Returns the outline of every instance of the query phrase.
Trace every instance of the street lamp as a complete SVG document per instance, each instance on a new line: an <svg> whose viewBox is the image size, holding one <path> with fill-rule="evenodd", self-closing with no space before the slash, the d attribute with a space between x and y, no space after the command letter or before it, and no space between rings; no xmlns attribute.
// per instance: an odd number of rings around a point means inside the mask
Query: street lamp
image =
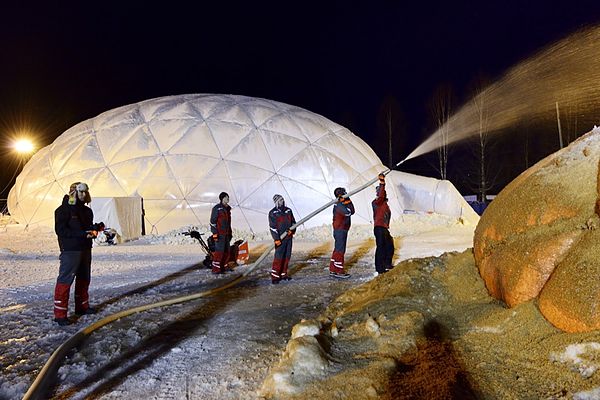
<svg viewBox="0 0 600 400"><path fill-rule="evenodd" d="M6 200L3 195L9 187L13 184L16 177L35 150L35 146L32 140L26 137L13 138L11 145L7 146L11 148L16 157L17 165L12 176L6 181L6 185L0 190L0 214L5 214L6 210ZM2 180L6 179L3 175ZM12 170L11 166L8 170Z"/></svg>
<svg viewBox="0 0 600 400"><path fill-rule="evenodd" d="M22 157L25 158L32 153L35 149L35 147L33 143L30 139L26 138L19 138L14 141L12 146L15 151Z"/></svg>

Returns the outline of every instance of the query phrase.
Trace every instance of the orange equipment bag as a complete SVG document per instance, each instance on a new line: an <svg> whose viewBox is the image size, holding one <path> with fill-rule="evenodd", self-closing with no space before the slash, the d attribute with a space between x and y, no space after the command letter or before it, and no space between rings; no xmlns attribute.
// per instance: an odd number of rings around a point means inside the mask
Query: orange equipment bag
<svg viewBox="0 0 600 400"><path fill-rule="evenodd" d="M230 253L230 260L235 260L238 265L242 265L246 263L249 259L249 253L248 242L245 240L238 240L231 246Z"/></svg>

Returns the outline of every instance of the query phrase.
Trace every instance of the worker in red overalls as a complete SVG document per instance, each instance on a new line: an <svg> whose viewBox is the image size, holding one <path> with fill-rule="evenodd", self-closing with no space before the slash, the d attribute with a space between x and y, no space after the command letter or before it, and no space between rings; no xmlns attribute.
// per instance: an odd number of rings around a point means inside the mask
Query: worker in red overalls
<svg viewBox="0 0 600 400"><path fill-rule="evenodd" d="M219 193L219 203L213 207L210 220L210 226L213 238L215 242L215 250L212 257L212 273L217 274L223 273L227 270L227 266L230 250L230 243L232 238L231 219L231 207L228 205L229 201L229 195L225 192Z"/></svg>
<svg viewBox="0 0 600 400"><path fill-rule="evenodd" d="M338 201L333 208L333 224L334 248L330 262L330 275L339 278L347 278L351 276L344 270L344 258L346 247L348 231L351 225L351 217L355 212L354 206L349 197L343 197L347 193L345 188L339 187L334 190L334 194Z"/></svg>
<svg viewBox="0 0 600 400"><path fill-rule="evenodd" d="M272 284L278 284L281 280L288 281L292 279L288 275L288 265L290 260L292 248L292 238L296 230L290 230L290 227L296 223L292 210L285 206L285 201L282 195L274 194L273 199L275 207L271 209L268 216L269 220L269 225L271 234L275 243L275 253L272 266L271 274ZM285 233L287 233L283 239L280 237Z"/></svg>
<svg viewBox="0 0 600 400"><path fill-rule="evenodd" d="M54 321L62 326L68 325L73 322L67 317L71 284L75 281L75 316L97 313L95 308L89 306L89 296L88 292L91 276L92 246L92 239L98 236L97 227L105 224L93 224L93 210L87 206L91 201L88 184L80 182L74 182L69 189L69 194L64 196L61 206L55 210L55 231L57 235L60 252L60 262L59 273L56 283L54 295Z"/></svg>
<svg viewBox="0 0 600 400"><path fill-rule="evenodd" d="M376 242L375 263L376 272L380 274L384 273L393 268L392 265L392 260L394 253L394 246L393 239L389 231L389 226L391 215L385 188L385 175L382 173L378 175L379 180L379 184L376 189L376 197L372 202L374 222L374 233Z"/></svg>

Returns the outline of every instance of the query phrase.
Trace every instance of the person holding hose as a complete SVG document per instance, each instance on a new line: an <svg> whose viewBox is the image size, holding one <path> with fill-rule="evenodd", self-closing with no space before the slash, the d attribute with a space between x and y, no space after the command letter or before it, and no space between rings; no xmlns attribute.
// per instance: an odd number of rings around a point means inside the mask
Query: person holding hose
<svg viewBox="0 0 600 400"><path fill-rule="evenodd" d="M347 193L344 187L339 187L334 190L334 195L337 201L333 208L333 225L334 247L329 266L330 275L337 278L348 278L351 276L344 270L344 257L346 249L347 237L351 224L351 216L356 212L353 204L349 197L344 197Z"/></svg>
<svg viewBox="0 0 600 400"><path fill-rule="evenodd" d="M292 279L288 275L288 265L290 260L292 248L292 239L296 229L290 231L290 227L296 223L292 210L285 206L285 201L282 195L276 194L272 198L276 206L268 214L270 231L275 244L275 253L272 266L271 274L272 284L278 284L281 280L288 281ZM282 240L281 237L285 232L286 235Z"/></svg>
<svg viewBox="0 0 600 400"><path fill-rule="evenodd" d="M215 250L212 256L212 273L219 274L226 272L230 249L230 243L232 238L231 217L231 207L228 205L229 201L229 195L225 192L219 193L219 203L214 206L211 213L210 224L213 239L215 243Z"/></svg>
<svg viewBox="0 0 600 400"><path fill-rule="evenodd" d="M69 325L73 322L67 318L69 297L71 285L75 280L75 316L97 313L95 309L89 306L89 297L88 292L91 276L92 246L92 239L97 237L98 231L103 229L104 223L93 224L93 210L87 206L91 201L88 184L80 182L76 182L70 185L69 194L64 196L62 203L55 211L55 231L57 235L60 252L59 261L60 261L59 272L54 293L54 321L61 326Z"/></svg>
<svg viewBox="0 0 600 400"><path fill-rule="evenodd" d="M392 260L394 253L394 246L393 239L389 231L389 225L391 217L391 213L385 189L385 174L381 173L378 176L379 180L379 184L376 188L376 197L372 202L374 225L374 233L376 242L375 263L376 272L380 274L384 273L393 268L392 265Z"/></svg>

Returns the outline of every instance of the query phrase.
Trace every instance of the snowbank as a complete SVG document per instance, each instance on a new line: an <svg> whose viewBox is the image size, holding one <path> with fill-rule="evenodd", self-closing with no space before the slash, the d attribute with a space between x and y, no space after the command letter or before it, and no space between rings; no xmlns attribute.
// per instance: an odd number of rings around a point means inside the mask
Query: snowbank
<svg viewBox="0 0 600 400"><path fill-rule="evenodd" d="M325 338L349 332L344 320L329 322L314 319L335 297L352 287L374 279L372 226L356 224L351 227L347 254L352 278L342 282L329 277L327 270L333 242L330 225L297 230L291 264L293 281L282 285L269 285L270 259L245 282L218 299L193 302L151 312L115 323L95 334L89 343L64 362L59 372L58 392L77 390L83 398L114 378L121 381L102 398L217 398L222 399L255 398L271 366L276 365L281 352L286 349L288 362L272 380L272 390L303 391L304 382L339 367ZM58 248L55 234L51 229L8 224L0 227L0 367L0 398L20 398L54 349L80 328L114 312L219 285L231 276L214 276L205 268L191 265L201 261L205 256L196 240L182 234L188 230L208 231L206 226L192 225L161 235L152 235L116 246L98 245L93 250L91 297L94 305L101 304L101 312L66 328L59 328L52 321L52 292L58 268ZM471 247L473 226L462 224L455 218L416 213L402 216L402 222L392 224L396 244L396 260ZM381 317L379 312L370 319L364 314L356 328L362 334L383 341L390 331L393 319ZM250 238L250 252L254 258L272 241L268 235L252 237L249 231L234 232L234 238ZM385 369L395 365L388 360L381 364ZM373 386L370 393L378 393L382 388ZM301 319L308 320L292 328Z"/></svg>

